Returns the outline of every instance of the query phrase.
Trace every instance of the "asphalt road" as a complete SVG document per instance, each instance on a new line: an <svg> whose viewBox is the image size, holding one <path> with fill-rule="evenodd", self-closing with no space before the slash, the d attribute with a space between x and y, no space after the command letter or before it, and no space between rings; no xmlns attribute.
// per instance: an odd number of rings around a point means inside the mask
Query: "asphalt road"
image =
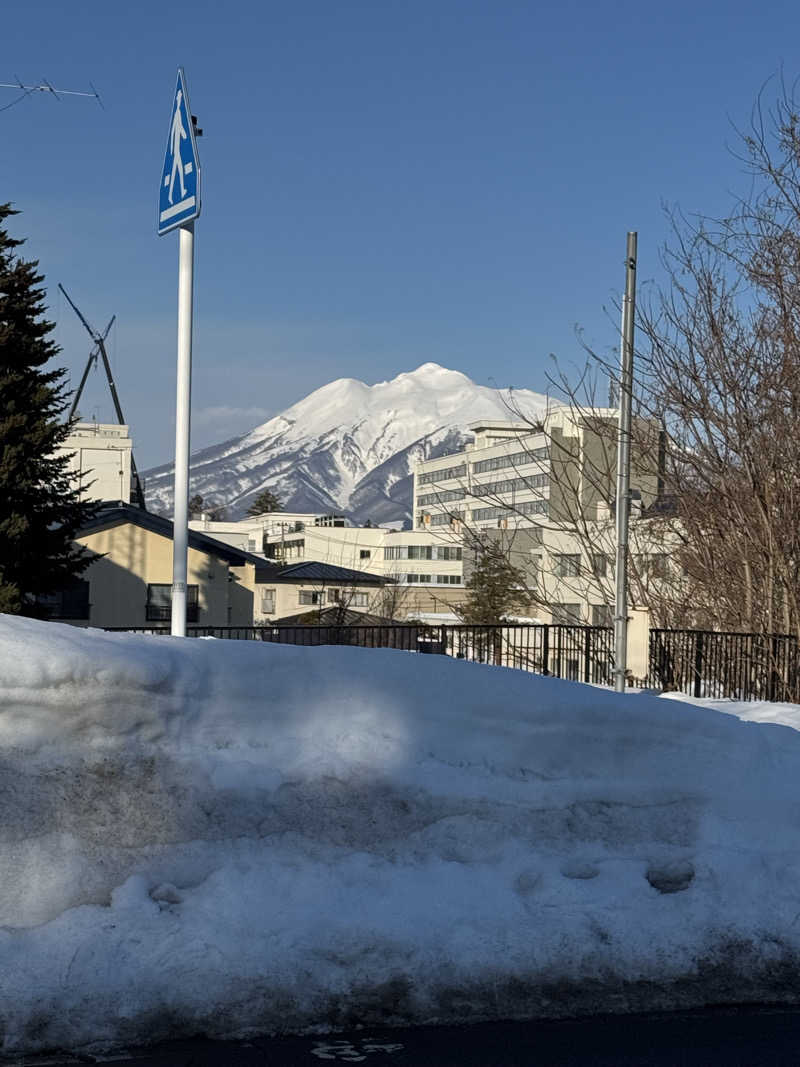
<svg viewBox="0 0 800 1067"><path fill-rule="evenodd" d="M800 1010L748 1008L655 1015L609 1016L558 1022L518 1022L389 1030L363 1030L334 1036L259 1038L244 1042L217 1042L200 1039L170 1042L151 1049L130 1050L95 1057L51 1054L0 1060L3 1067L75 1067L79 1064L106 1063L136 1067L322 1067L326 1064L363 1063L369 1067L574 1067L632 1067L642 1065L662 1067L768 1067L800 1064Z"/></svg>

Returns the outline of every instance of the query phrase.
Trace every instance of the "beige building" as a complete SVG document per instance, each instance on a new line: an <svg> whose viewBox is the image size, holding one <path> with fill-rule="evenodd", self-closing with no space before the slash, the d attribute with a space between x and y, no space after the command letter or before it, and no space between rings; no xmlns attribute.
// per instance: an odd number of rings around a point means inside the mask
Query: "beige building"
<svg viewBox="0 0 800 1067"><path fill-rule="evenodd" d="M72 586L48 600L50 616L80 625L107 628L168 628L171 615L172 563L172 522L127 504L103 508L76 536L76 541L97 557ZM384 581L366 573L311 563L283 568L193 530L188 534L187 622L190 627L256 626L321 605L344 603L368 606L381 590Z"/></svg>
<svg viewBox="0 0 800 1067"><path fill-rule="evenodd" d="M83 491L85 499L96 501L119 501L129 504L132 494L132 443L127 425L78 422L55 454L70 456L69 468Z"/></svg>

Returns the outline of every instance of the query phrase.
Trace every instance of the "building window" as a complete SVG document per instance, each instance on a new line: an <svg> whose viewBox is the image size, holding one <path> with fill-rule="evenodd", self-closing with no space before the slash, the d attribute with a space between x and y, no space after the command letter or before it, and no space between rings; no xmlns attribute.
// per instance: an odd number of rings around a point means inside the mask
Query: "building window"
<svg viewBox="0 0 800 1067"><path fill-rule="evenodd" d="M462 585L462 578L458 575L437 575L436 580L437 584L443 584Z"/></svg>
<svg viewBox="0 0 800 1067"><path fill-rule="evenodd" d="M265 545L265 556L270 559L282 560L295 559L300 559L304 557L305 541L304 537L300 539L276 541Z"/></svg>
<svg viewBox="0 0 800 1067"><path fill-rule="evenodd" d="M454 490L449 490L428 494L418 497L417 503L421 508L431 504L443 504L457 500L463 499L465 493L463 489L456 489Z"/></svg>
<svg viewBox="0 0 800 1067"><path fill-rule="evenodd" d="M323 600L323 594L321 591L303 590L299 590L299 604L304 605L320 605Z"/></svg>
<svg viewBox="0 0 800 1067"><path fill-rule="evenodd" d="M579 603L570 603L558 602L551 605L552 624L577 625L582 625L581 606Z"/></svg>
<svg viewBox="0 0 800 1067"><path fill-rule="evenodd" d="M37 597L37 605L44 610L49 619L63 619L88 620L90 612L89 593L89 580L74 579L69 585L53 594Z"/></svg>
<svg viewBox="0 0 800 1067"><path fill-rule="evenodd" d="M359 553L359 558L362 560L367 560L371 558L371 550L367 549L361 549Z"/></svg>
<svg viewBox="0 0 800 1067"><path fill-rule="evenodd" d="M349 602L352 607L368 607L368 594L364 592L354 592L351 597Z"/></svg>
<svg viewBox="0 0 800 1067"><path fill-rule="evenodd" d="M418 476L418 484L427 484L436 483L466 476L466 464L461 465L439 470L426 472Z"/></svg>
<svg viewBox="0 0 800 1067"><path fill-rule="evenodd" d="M459 547L439 546L424 546L414 545L412 546L392 546L384 548L384 560L415 559L452 561L461 561L463 549Z"/></svg>
<svg viewBox="0 0 800 1067"><path fill-rule="evenodd" d="M541 447L527 451L497 456L473 464L473 472L477 474L509 467L517 467L546 459L548 455L548 447Z"/></svg>
<svg viewBox="0 0 800 1067"><path fill-rule="evenodd" d="M597 626L610 627L614 627L614 611L613 606L606 604L592 604L592 625Z"/></svg>
<svg viewBox="0 0 800 1067"><path fill-rule="evenodd" d="M636 557L636 562L642 576L657 579L666 579L668 576L668 555L657 553L644 555Z"/></svg>
<svg viewBox="0 0 800 1067"><path fill-rule="evenodd" d="M481 521L498 519L521 515L542 514L548 514L548 500L537 500L521 502L513 506L499 507L492 507L472 510L472 518L476 521Z"/></svg>
<svg viewBox="0 0 800 1067"><path fill-rule="evenodd" d="M556 577L563 578L578 577L580 572L580 554L556 554L553 556L554 568L554 573Z"/></svg>
<svg viewBox="0 0 800 1067"><path fill-rule="evenodd" d="M433 515L430 518L430 526L440 526L450 524L456 521L463 521L465 515L464 511L454 511L449 513Z"/></svg>
<svg viewBox="0 0 800 1067"><path fill-rule="evenodd" d="M598 578L602 578L607 576L609 568L609 560L607 554L593 554L592 559L592 572L594 577Z"/></svg>
<svg viewBox="0 0 800 1067"><path fill-rule="evenodd" d="M261 589L261 613L265 615L270 615L275 613L275 589Z"/></svg>
<svg viewBox="0 0 800 1067"><path fill-rule="evenodd" d="M494 482L476 483L472 486L471 495L477 497L489 497L548 487L550 481L548 473L538 473L518 478Z"/></svg>
<svg viewBox="0 0 800 1067"><path fill-rule="evenodd" d="M433 558L433 551L431 546L425 546L413 545L408 547L408 558L410 559L429 560Z"/></svg>
<svg viewBox="0 0 800 1067"><path fill-rule="evenodd" d="M146 614L146 622L171 622L171 612L172 588L171 584L148 584L147 589ZM199 585L188 585L186 592L186 621L195 624L198 620Z"/></svg>
<svg viewBox="0 0 800 1067"><path fill-rule="evenodd" d="M327 597L328 603L337 603L340 601L341 591L337 588L332 588L327 590Z"/></svg>
<svg viewBox="0 0 800 1067"><path fill-rule="evenodd" d="M533 586L538 586L541 580L542 558L541 554L531 552L530 557L530 563L528 569L528 576L530 581Z"/></svg>
<svg viewBox="0 0 800 1067"><path fill-rule="evenodd" d="M442 561L462 561L462 548L440 546L435 548L433 558Z"/></svg>

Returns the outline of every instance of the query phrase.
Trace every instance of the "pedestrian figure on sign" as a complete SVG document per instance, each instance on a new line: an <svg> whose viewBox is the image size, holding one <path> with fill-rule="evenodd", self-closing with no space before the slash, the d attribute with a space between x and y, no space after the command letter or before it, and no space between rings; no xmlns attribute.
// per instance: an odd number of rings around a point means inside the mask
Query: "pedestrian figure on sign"
<svg viewBox="0 0 800 1067"><path fill-rule="evenodd" d="M169 181L169 190L168 195L169 203L173 204L173 192L176 173L180 182L180 194L182 200L187 196L184 182L184 171L181 156L181 141L187 138L187 132L183 126L181 110L182 91L178 89L174 116L172 121L171 132L172 171Z"/></svg>

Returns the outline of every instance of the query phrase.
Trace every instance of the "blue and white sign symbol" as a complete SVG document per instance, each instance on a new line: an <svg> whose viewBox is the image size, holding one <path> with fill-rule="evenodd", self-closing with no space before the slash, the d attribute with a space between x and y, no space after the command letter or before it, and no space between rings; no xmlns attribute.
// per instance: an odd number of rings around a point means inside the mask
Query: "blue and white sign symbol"
<svg viewBox="0 0 800 1067"><path fill-rule="evenodd" d="M196 218L200 212L200 179L198 155L183 71L179 67L176 91L172 108L159 199L158 234L163 234Z"/></svg>

